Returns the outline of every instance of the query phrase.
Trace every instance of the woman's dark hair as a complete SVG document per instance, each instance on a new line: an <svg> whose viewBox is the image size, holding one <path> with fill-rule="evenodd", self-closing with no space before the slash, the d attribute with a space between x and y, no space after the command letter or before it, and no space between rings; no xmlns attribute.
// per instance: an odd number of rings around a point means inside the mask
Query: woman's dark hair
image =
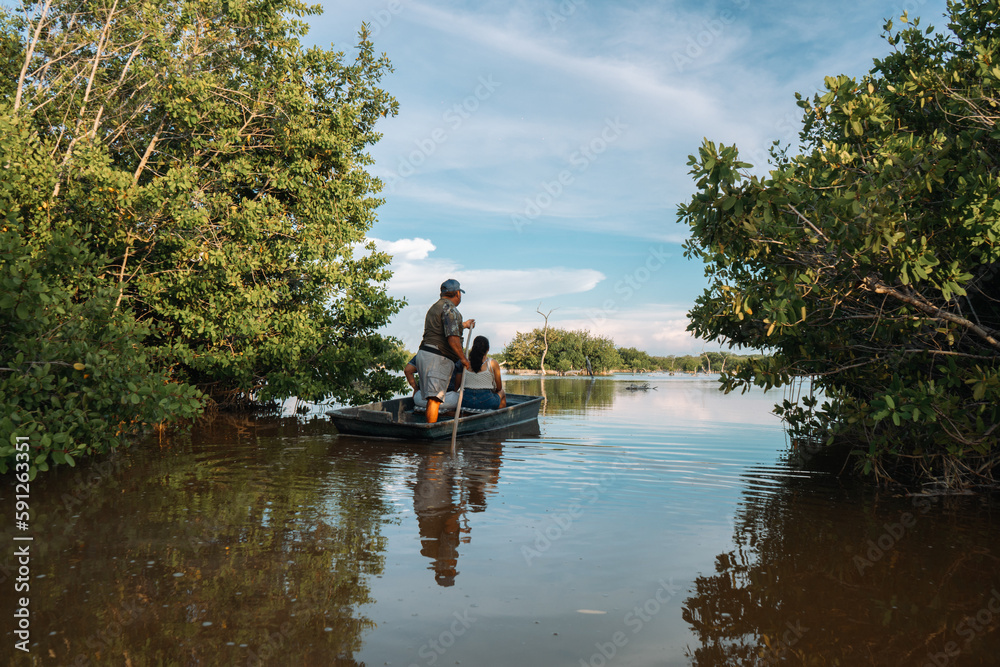
<svg viewBox="0 0 1000 667"><path fill-rule="evenodd" d="M472 371L477 373L481 371L484 358L489 349L489 342L487 338L483 336L477 336L473 342L469 358L472 369Z"/></svg>

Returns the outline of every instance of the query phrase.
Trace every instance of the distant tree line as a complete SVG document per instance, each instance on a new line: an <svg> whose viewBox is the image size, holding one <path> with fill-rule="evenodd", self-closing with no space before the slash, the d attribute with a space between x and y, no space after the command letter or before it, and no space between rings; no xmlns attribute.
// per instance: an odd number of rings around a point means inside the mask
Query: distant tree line
<svg viewBox="0 0 1000 667"><path fill-rule="evenodd" d="M654 356L634 348L619 348L618 352L623 361L622 369L637 372L649 371L694 372L722 372L735 370L750 359L762 359L765 355L740 355L725 351L704 352L698 355L664 356Z"/></svg>
<svg viewBox="0 0 1000 667"><path fill-rule="evenodd" d="M594 373L610 371L622 367L622 360L611 338L596 336L587 331L573 331L549 327L546 331L544 338L547 339L546 370L555 370L561 372L585 368L588 357ZM546 350L542 328L537 328L527 333L517 332L514 337L497 357L509 369L525 369L538 370L541 366L542 353Z"/></svg>
<svg viewBox="0 0 1000 667"><path fill-rule="evenodd" d="M594 373L670 371L675 372L712 372L733 371L750 359L761 359L764 355L738 355L727 352L706 352L699 355L667 356L654 356L632 347L626 348L617 347L611 338L595 335L585 330L574 331L549 327L546 332L548 347L545 364L546 370L554 370L562 373L585 370L588 358ZM542 354L545 349L542 328L537 328L528 333L518 332L501 353L495 356L510 370L540 370Z"/></svg>

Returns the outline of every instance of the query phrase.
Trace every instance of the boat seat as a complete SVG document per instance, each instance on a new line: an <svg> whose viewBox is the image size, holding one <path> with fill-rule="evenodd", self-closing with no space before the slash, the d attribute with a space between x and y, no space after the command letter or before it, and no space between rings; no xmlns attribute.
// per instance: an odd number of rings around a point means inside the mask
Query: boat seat
<svg viewBox="0 0 1000 667"><path fill-rule="evenodd" d="M356 417L364 421L380 423L389 423L393 421L392 415L388 412L362 409L361 409L355 410Z"/></svg>
<svg viewBox="0 0 1000 667"><path fill-rule="evenodd" d="M487 409L475 409L462 407L462 414L478 414L482 413L493 412L493 410ZM412 413L421 414L426 413L426 408L415 406ZM455 410L442 410L441 413L453 413Z"/></svg>

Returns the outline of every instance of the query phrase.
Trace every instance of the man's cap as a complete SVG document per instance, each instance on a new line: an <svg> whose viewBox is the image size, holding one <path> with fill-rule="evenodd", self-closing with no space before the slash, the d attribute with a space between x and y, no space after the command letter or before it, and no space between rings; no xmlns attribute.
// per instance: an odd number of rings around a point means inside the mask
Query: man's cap
<svg viewBox="0 0 1000 667"><path fill-rule="evenodd" d="M450 292L458 292L465 293L465 290L461 289L459 281L453 279L449 279L441 284L440 290L442 294Z"/></svg>

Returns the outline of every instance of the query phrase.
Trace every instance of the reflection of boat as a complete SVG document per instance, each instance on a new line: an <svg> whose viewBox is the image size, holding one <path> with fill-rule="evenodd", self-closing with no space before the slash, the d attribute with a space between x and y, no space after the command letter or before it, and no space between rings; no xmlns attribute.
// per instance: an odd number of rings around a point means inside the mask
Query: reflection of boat
<svg viewBox="0 0 1000 667"><path fill-rule="evenodd" d="M430 561L428 569L433 571L435 583L443 587L453 586L459 573L459 558L462 545L471 543L473 526L472 515L486 511L489 496L496 493L503 458L502 453L506 442L540 437L539 421L535 420L463 437L459 448L449 454L448 442L430 442L420 439L388 441L378 437L340 434L336 440L338 451L352 451L352 456L335 458L371 461L373 469L385 469L391 456L394 465L414 470L405 483L413 492L413 506L420 546L420 554Z"/></svg>
<svg viewBox="0 0 1000 667"><path fill-rule="evenodd" d="M353 407L343 408L327 412L339 433L346 434L390 438L428 440L450 438L453 430L453 419L442 419L432 424L426 423L424 416L414 412L413 398L407 397ZM520 424L536 421L543 397L507 393L507 407L496 410L482 411L466 414L464 410L458 422L458 435L474 434Z"/></svg>

